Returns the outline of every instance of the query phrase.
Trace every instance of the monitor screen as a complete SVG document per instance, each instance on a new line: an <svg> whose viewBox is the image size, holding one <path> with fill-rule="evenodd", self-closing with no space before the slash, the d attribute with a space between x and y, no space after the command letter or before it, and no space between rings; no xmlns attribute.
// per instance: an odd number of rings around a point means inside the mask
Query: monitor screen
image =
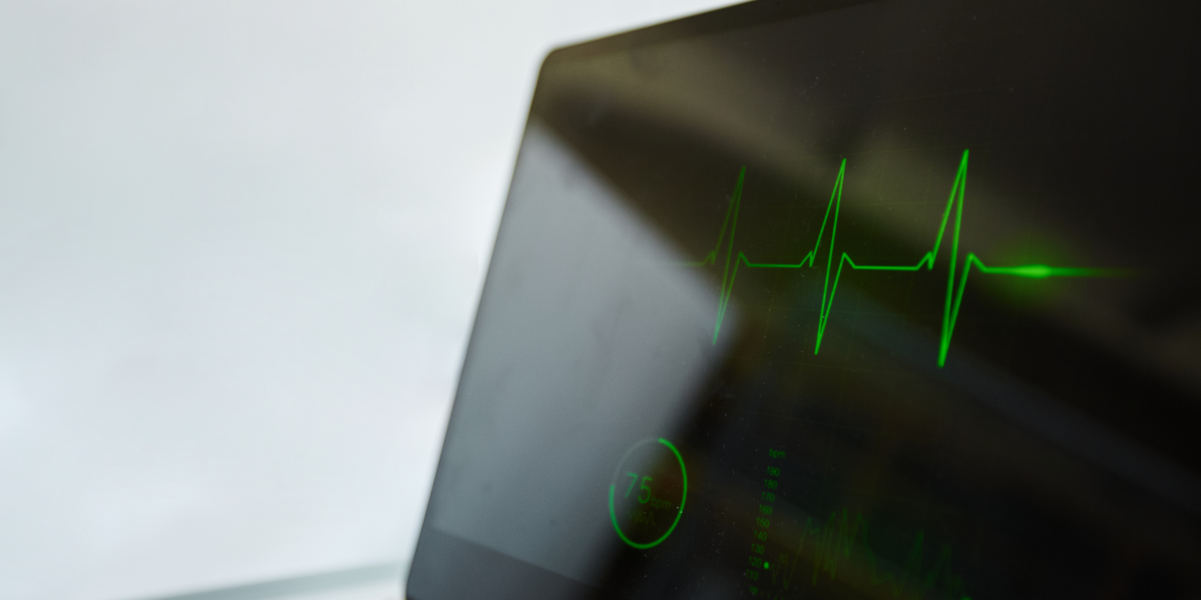
<svg viewBox="0 0 1201 600"><path fill-rule="evenodd" d="M1090 2L806 2L745 5L554 51L541 69L406 592L414 600L460 597L633 598L1132 598L1201 596L1201 315L1196 184L1201 97L1197 8L1184 2L1137 6Z"/></svg>

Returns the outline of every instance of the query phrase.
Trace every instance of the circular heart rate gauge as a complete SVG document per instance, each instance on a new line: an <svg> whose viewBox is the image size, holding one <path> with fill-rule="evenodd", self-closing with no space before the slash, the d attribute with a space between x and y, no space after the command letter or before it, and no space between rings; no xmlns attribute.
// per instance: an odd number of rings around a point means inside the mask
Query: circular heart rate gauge
<svg viewBox="0 0 1201 600"><path fill-rule="evenodd" d="M648 549L663 543L676 528L683 514L687 492L687 475L683 458L674 445L665 438L642 440L629 448L619 461L608 490L608 507L613 526L619 538L628 545L637 549Z"/></svg>

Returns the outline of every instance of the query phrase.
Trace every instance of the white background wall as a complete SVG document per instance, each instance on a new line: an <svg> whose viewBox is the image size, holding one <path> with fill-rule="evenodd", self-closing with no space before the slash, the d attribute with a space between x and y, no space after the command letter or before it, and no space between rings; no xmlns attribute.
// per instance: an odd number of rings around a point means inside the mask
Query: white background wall
<svg viewBox="0 0 1201 600"><path fill-rule="evenodd" d="M406 562L417 532L461 357L539 60L551 46L717 6L706 0L388 2L373 0L0 0L0 598L123 598L185 591L388 561Z"/></svg>

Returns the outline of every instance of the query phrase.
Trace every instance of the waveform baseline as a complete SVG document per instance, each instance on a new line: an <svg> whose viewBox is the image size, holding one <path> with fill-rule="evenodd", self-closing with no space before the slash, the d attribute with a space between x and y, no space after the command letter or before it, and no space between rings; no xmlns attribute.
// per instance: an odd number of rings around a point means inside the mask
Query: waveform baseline
<svg viewBox="0 0 1201 600"><path fill-rule="evenodd" d="M715 265L725 245L721 287L712 343L716 344L739 269L798 269L814 267L828 226L829 233L828 249L814 353L819 353L840 279L844 270L917 272L922 269L932 270L945 236L952 212L955 216L951 234L951 250L937 361L939 368L944 366L968 278L973 268L983 274L1039 279L1051 277L1087 277L1114 274L1112 270L1035 264L1004 266L989 266L973 253L966 253L957 282L956 275L969 151L964 149L932 248L914 264L884 265L859 264L845 251L839 253L835 264L837 228L847 161L842 159L813 248L796 263L753 262L741 251L734 252L734 242L738 221L746 168L740 170L715 246L701 260L685 263L689 266L699 267Z"/></svg>

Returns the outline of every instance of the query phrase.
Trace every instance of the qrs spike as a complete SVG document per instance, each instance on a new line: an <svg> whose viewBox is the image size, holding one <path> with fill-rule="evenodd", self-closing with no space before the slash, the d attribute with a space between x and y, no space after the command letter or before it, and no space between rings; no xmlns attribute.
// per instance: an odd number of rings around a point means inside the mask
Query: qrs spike
<svg viewBox="0 0 1201 600"><path fill-rule="evenodd" d="M814 268L828 227L829 235L821 300L813 354L818 354L827 328L835 296L844 270L914 272L924 269L932 271L950 223L951 229L951 247L941 326L937 363L940 368L945 364L968 278L973 268L982 274L1038 279L1052 277L1088 277L1115 274L1113 270L1055 266L1036 264L1005 266L989 266L973 253L967 253L959 265L959 250L969 151L964 149L932 247L913 264L858 264L846 251L836 252L837 229L846 169L846 158L841 161L819 231L812 247L797 263L752 262L743 251L736 251L734 245L741 204L746 168L741 168L714 247L701 260L685 263L691 267L715 266L723 252L722 279L712 340L716 345L740 268L755 269L793 269Z"/></svg>

